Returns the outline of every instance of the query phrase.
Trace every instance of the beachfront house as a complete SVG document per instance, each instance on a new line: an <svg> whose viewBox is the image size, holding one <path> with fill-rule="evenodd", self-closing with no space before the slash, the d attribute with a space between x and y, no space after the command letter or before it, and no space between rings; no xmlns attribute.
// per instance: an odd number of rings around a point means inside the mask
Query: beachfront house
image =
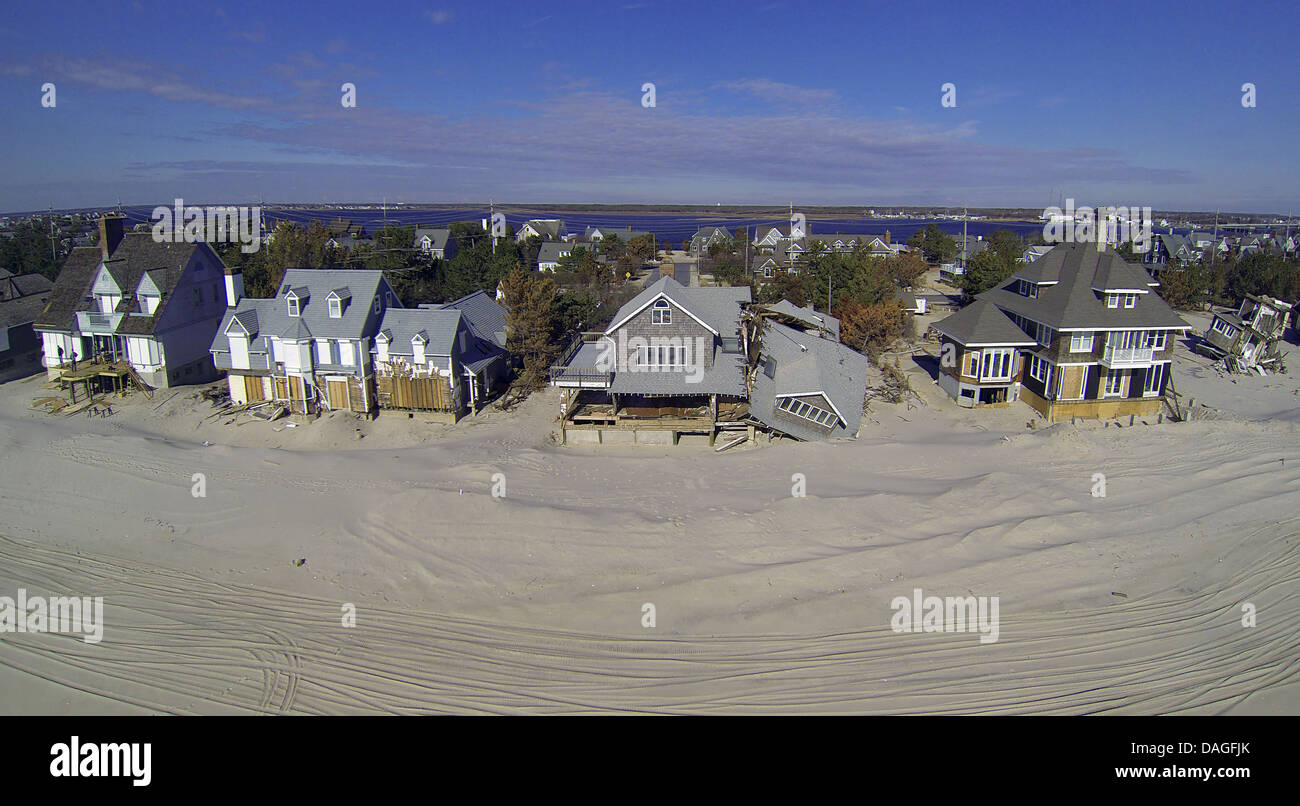
<svg viewBox="0 0 1300 806"><path fill-rule="evenodd" d="M33 330L33 324L47 304L54 284L48 278L38 274L15 275L4 269L0 269L0 382L31 375L42 370L42 338Z"/></svg>
<svg viewBox="0 0 1300 806"><path fill-rule="evenodd" d="M100 246L73 248L49 294L49 302L31 325L42 337L45 366L50 377L81 377L89 372L119 380L131 374L153 388L212 381L217 375L208 348L225 311L224 263L206 243L155 241L151 233L125 233L122 216L109 214L100 217ZM74 353L80 362L75 373L70 364Z"/></svg>
<svg viewBox="0 0 1300 806"><path fill-rule="evenodd" d="M503 385L508 376L509 364L504 345L504 311L481 290L451 303L421 306L413 309L392 307L385 311L375 338L373 354L379 408L424 411L453 423L466 413L476 413Z"/></svg>
<svg viewBox="0 0 1300 806"><path fill-rule="evenodd" d="M231 399L235 404L275 401L295 413L310 414L333 410L346 410L368 415L375 412L378 405L370 356L386 310L402 306L380 270L287 269L276 295L268 299L242 298L242 283L236 273L229 274L227 308L209 348L217 368L227 371Z"/></svg>
<svg viewBox="0 0 1300 806"><path fill-rule="evenodd" d="M560 390L562 441L676 443L682 434L705 434L712 443L717 439L753 438L757 430L808 440L857 434L865 388L866 358L838 343L839 320L786 302L751 309L750 287L687 287L665 275L621 308L605 331L582 334L551 369L551 384Z"/></svg>
<svg viewBox="0 0 1300 806"><path fill-rule="evenodd" d="M560 389L562 436L565 440L675 443L682 433L707 434L712 442L725 423L741 421L747 394L745 370L746 348L741 305L750 301L750 287L686 287L665 275L620 308L609 327L576 340L551 370L551 383Z"/></svg>
<svg viewBox="0 0 1300 806"><path fill-rule="evenodd" d="M1176 336L1190 328L1153 290L1156 284L1141 266L1126 261L1112 250L1100 251L1092 244L1061 244L1033 263L1019 264L1012 278L978 296L974 303L932 326L941 335L939 384L963 406L1024 400L1050 422L1074 416L1093 418L1156 414L1169 379Z"/></svg>

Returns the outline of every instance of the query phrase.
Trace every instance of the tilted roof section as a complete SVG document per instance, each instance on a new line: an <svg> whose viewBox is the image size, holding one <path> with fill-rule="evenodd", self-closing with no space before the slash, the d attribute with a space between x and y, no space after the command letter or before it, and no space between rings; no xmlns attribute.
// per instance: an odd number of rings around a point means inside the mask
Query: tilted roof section
<svg viewBox="0 0 1300 806"><path fill-rule="evenodd" d="M838 342L768 321L763 330L759 366L755 373L750 399L750 413L769 427L803 440L815 440L854 435L859 430L866 384L867 360L865 356ZM829 430L793 415L775 410L777 397L817 395L824 395L841 422ZM774 362L774 375L769 378L763 367L768 360Z"/></svg>

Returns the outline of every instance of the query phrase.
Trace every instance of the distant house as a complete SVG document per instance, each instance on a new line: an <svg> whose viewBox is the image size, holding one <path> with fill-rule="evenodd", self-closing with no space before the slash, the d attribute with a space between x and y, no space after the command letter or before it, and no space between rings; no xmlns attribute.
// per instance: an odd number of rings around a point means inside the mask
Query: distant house
<svg viewBox="0 0 1300 806"><path fill-rule="evenodd" d="M525 222L516 235L516 240L520 242L535 236L545 241L556 241L563 240L567 231L563 221L554 219L537 219Z"/></svg>
<svg viewBox="0 0 1300 806"><path fill-rule="evenodd" d="M1112 250L1100 251L1090 244L1061 244L1033 263L1021 264L1010 280L980 295L973 304L932 326L941 336L939 383L960 405L1002 403L1021 398L1050 421L1076 416L1091 418L1158 413L1170 372L1176 334L1191 329L1152 289L1156 284L1140 265L1129 263Z"/></svg>
<svg viewBox="0 0 1300 806"><path fill-rule="evenodd" d="M710 226L706 227L699 227L690 242L690 252L698 254L705 254L711 246L718 243L726 243L732 240L733 234L724 227L718 226Z"/></svg>
<svg viewBox="0 0 1300 806"><path fill-rule="evenodd" d="M209 347L216 367L227 371L231 400L239 404L266 401L277 401L295 413L312 414L332 410L346 410L363 414L374 414L378 405L370 356L386 310L402 306L381 271L367 270L288 269L275 296L268 299L242 298L242 282L229 283L229 306Z"/></svg>
<svg viewBox="0 0 1300 806"><path fill-rule="evenodd" d="M54 284L47 278L39 274L15 275L0 268L0 382L28 376L41 371L42 341L32 326L48 302L50 292Z"/></svg>
<svg viewBox="0 0 1300 806"><path fill-rule="evenodd" d="M1170 233L1162 233L1152 236L1152 247L1144 255L1144 262L1159 266L1170 264L1186 264L1194 261L1198 254L1186 237Z"/></svg>
<svg viewBox="0 0 1300 806"><path fill-rule="evenodd" d="M540 244L538 256L538 269L542 271L554 271L558 269L561 260L571 256L576 244L567 242L547 241Z"/></svg>
<svg viewBox="0 0 1300 806"><path fill-rule="evenodd" d="M649 231L633 230L630 226L625 228L589 226L584 231L581 237L581 241L592 242L598 242L609 236L616 236L625 243L635 238L649 235L654 237Z"/></svg>
<svg viewBox="0 0 1300 806"><path fill-rule="evenodd" d="M224 263L206 243L155 242L151 233L124 233L121 216L105 215L100 218L100 246L73 248L49 294L49 301L32 326L43 338L44 362L50 377L60 376L74 353L82 361L93 358L118 367L128 367L154 389L209 381L217 377L208 348L225 311Z"/></svg>
<svg viewBox="0 0 1300 806"><path fill-rule="evenodd" d="M1032 263L1049 252L1054 248L1055 244L1050 244L1046 245L1036 245L1027 247L1019 259L1020 262L1027 263Z"/></svg>
<svg viewBox="0 0 1300 806"><path fill-rule="evenodd" d="M457 240L452 234L450 228L419 228L415 230L413 246L426 256L441 259L450 259L455 256L458 250Z"/></svg>
<svg viewBox="0 0 1300 806"><path fill-rule="evenodd" d="M940 265L939 278L944 283L955 286L961 284L961 279L970 260L976 255L988 248L989 242L978 237L973 240L967 240L964 246L959 244L957 253L952 263L944 263Z"/></svg>

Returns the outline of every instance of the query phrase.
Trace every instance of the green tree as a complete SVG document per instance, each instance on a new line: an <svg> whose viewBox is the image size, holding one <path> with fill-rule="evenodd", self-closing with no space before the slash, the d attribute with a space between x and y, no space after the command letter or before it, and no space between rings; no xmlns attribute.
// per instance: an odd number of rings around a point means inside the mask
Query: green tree
<svg viewBox="0 0 1300 806"><path fill-rule="evenodd" d="M969 304L976 296L1010 278L1016 267L1015 262L1009 262L992 249L986 249L970 257L960 281L964 296L964 304Z"/></svg>
<svg viewBox="0 0 1300 806"><path fill-rule="evenodd" d="M556 329L556 286L552 279L516 266L501 281L502 300L506 313L506 329L507 349L521 360L522 368L517 383L523 390L530 391L541 388L549 381L549 367L559 352L554 337Z"/></svg>

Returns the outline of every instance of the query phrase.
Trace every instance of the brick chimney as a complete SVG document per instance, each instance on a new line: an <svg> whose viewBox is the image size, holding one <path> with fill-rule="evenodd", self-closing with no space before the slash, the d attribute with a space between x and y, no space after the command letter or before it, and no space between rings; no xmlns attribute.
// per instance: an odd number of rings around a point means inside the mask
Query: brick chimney
<svg viewBox="0 0 1300 806"><path fill-rule="evenodd" d="M124 229L124 217L119 214L108 213L101 215L99 222L101 255L106 261L122 240Z"/></svg>
<svg viewBox="0 0 1300 806"><path fill-rule="evenodd" d="M887 229L884 234L884 242L887 246L891 244L891 232Z"/></svg>

